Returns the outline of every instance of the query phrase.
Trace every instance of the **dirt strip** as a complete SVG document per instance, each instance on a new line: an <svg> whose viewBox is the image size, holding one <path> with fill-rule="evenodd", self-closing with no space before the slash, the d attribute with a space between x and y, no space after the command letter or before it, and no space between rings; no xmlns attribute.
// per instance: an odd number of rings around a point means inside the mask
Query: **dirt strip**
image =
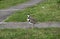
<svg viewBox="0 0 60 39"><path fill-rule="evenodd" d="M60 22L48 22L36 23L33 27L33 24L29 24L28 22L0 22L0 29L2 29L9 28L7 29L11 28L9 29L14 28L12 29L19 28L31 28L35 27L39 28L43 28L56 27L60 27Z"/></svg>

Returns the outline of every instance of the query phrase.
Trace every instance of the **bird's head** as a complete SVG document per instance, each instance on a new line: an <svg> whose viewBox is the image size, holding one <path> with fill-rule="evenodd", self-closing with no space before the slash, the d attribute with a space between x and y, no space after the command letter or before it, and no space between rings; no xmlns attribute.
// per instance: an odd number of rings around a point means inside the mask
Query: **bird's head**
<svg viewBox="0 0 60 39"><path fill-rule="evenodd" d="M26 15L29 17L30 17L30 14Z"/></svg>

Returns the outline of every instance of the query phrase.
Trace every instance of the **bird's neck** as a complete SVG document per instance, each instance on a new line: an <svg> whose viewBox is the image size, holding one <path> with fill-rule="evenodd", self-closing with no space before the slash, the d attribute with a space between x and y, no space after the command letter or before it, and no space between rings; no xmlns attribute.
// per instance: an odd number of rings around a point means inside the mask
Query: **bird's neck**
<svg viewBox="0 0 60 39"><path fill-rule="evenodd" d="M27 16L30 17L30 15Z"/></svg>

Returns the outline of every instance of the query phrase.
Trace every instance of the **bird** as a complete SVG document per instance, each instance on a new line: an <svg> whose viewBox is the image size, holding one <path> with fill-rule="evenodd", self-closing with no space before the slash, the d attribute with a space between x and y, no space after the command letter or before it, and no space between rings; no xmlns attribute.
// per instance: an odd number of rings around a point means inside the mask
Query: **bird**
<svg viewBox="0 0 60 39"><path fill-rule="evenodd" d="M27 21L31 24L33 24L33 28L36 23L36 21L32 16L31 17L29 13L27 16Z"/></svg>

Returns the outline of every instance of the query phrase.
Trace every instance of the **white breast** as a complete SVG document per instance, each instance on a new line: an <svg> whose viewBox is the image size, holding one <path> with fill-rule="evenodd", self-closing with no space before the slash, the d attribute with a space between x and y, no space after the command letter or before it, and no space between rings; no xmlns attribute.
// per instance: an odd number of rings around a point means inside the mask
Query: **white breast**
<svg viewBox="0 0 60 39"><path fill-rule="evenodd" d="M30 19L27 19L28 22Z"/></svg>

